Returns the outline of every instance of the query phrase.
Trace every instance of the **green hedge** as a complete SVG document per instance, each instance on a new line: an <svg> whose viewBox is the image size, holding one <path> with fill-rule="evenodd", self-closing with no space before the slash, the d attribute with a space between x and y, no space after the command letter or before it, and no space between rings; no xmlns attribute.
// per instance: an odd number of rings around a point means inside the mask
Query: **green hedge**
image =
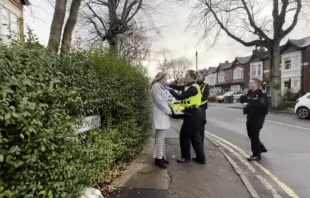
<svg viewBox="0 0 310 198"><path fill-rule="evenodd" d="M132 66L126 62L103 54L98 51L80 51L61 57L46 50L38 45L28 44L15 44L9 47L1 45L0 52L0 197L56 197L77 198L84 188L104 179L104 174L115 161L122 158L134 156L141 148L142 144L149 135L150 127L150 105L148 85L149 81L143 69ZM80 135L76 135L72 124L77 120L86 116L101 114L104 123L101 128Z"/></svg>

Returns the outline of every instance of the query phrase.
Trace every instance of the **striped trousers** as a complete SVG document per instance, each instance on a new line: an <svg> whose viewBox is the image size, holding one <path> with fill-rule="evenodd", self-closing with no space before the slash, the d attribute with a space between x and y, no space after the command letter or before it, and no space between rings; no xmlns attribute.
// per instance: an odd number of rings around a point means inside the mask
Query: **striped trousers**
<svg viewBox="0 0 310 198"><path fill-rule="evenodd" d="M153 153L153 158L162 159L164 155L165 139L166 134L166 130L160 129L156 129L155 138L155 145Z"/></svg>

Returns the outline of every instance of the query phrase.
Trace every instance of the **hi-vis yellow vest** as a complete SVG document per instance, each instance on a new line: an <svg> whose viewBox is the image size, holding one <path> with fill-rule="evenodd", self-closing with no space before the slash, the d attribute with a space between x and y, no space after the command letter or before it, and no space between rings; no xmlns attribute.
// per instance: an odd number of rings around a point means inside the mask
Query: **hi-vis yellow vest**
<svg viewBox="0 0 310 198"><path fill-rule="evenodd" d="M207 84L203 84L203 86L201 91L202 95L205 89L207 85L208 86ZM207 103L208 102L207 99L204 101L201 100L201 105L203 105Z"/></svg>
<svg viewBox="0 0 310 198"><path fill-rule="evenodd" d="M198 93L196 95L189 98L181 101L181 105L186 108L191 107L196 107L198 108L201 104L201 100L202 96L200 88L198 84L193 84L190 86L195 86L197 89ZM189 87L185 87L185 91L190 87L189 85Z"/></svg>

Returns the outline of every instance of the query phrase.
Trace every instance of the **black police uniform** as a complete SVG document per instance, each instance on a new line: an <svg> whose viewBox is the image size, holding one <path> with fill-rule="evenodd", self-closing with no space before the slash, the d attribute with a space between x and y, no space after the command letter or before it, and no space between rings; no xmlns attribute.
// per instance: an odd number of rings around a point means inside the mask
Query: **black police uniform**
<svg viewBox="0 0 310 198"><path fill-rule="evenodd" d="M253 91L250 90L245 96L241 96L240 101L242 103L248 103L248 106L244 108L244 114L248 115L247 116L247 119L246 124L248 135L251 141L251 147L253 155L250 157L253 157L260 161L262 151L263 152L267 152L267 150L261 141L259 136L261 128L263 127L266 115L268 112L268 102L267 95L264 93L259 89Z"/></svg>
<svg viewBox="0 0 310 198"><path fill-rule="evenodd" d="M200 163L205 164L206 160L204 150L203 144L200 132L201 128L201 124L203 121L203 117L201 109L196 107L190 107L184 109L184 120L181 129L180 134L180 138L181 158L177 159L179 163L182 163L191 161L190 142L192 145L196 154L196 158L193 158L193 160ZM197 87L191 86L194 83L190 83L184 86L170 85L171 88L178 90L183 90L182 94L179 94L172 90L169 92L178 100L184 100L196 95L198 92ZM190 86L186 91L184 91L185 86Z"/></svg>
<svg viewBox="0 0 310 198"><path fill-rule="evenodd" d="M202 137L203 142L204 142L205 134L205 125L207 124L206 111L207 107L208 109L208 103L206 103L200 106L200 107L203 113L203 123L202 123L200 132ZM200 85L200 89L203 90L202 95L202 100L200 101L206 101L208 98L209 94L209 90L210 90L208 85L202 81L197 83Z"/></svg>

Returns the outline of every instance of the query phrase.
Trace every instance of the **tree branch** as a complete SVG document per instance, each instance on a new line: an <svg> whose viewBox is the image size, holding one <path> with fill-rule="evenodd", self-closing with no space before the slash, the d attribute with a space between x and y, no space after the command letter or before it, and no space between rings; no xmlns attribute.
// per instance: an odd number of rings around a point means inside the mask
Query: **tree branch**
<svg viewBox="0 0 310 198"><path fill-rule="evenodd" d="M211 6L211 4L207 2L207 0L204 1L204 2L206 6L207 6L209 11L210 11L217 22L218 24L221 28L227 35L243 45L248 47L253 46L264 46L266 45L266 41L259 40L255 40L248 42L245 41L240 38L239 38L233 34L227 29L219 18L216 13Z"/></svg>
<svg viewBox="0 0 310 198"><path fill-rule="evenodd" d="M248 21L249 19L250 24L254 29L257 34L266 40L270 40L270 39L256 24L248 7L246 2L244 1L246 0L241 0L241 1L248 16Z"/></svg>
<svg viewBox="0 0 310 198"><path fill-rule="evenodd" d="M302 5L301 0L296 0L297 6L296 11L294 15L294 18L291 25L285 30L282 29L283 32L282 35L284 37L294 29L298 21L298 18L301 11Z"/></svg>

